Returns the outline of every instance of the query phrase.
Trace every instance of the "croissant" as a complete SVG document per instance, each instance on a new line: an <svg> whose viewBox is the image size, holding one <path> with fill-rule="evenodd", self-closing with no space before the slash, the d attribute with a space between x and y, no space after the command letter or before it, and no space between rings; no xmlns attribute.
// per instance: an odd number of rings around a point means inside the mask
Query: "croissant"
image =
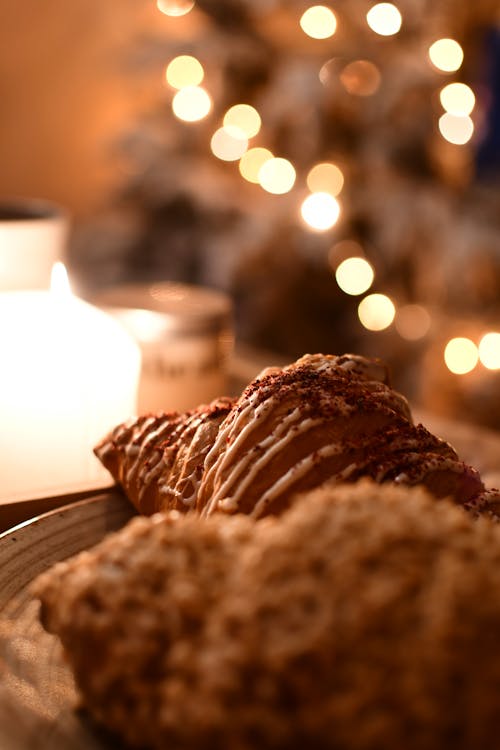
<svg viewBox="0 0 500 750"><path fill-rule="evenodd" d="M325 483L353 482L365 475L379 482L391 481L406 485L422 484L437 498L448 497L475 510L491 506L491 499L484 501L485 488L477 471L460 461L453 448L420 425L415 425L406 399L390 387L387 367L381 361L349 354L340 356L316 354L305 356L284 368L268 367L235 400L224 398L184 414L170 413L141 417L119 426L96 447L95 452L141 513L150 514L159 510L193 510L204 517L216 512L234 513L241 512L257 518L271 514L278 514L288 507L294 495Z"/></svg>
<svg viewBox="0 0 500 750"><path fill-rule="evenodd" d="M195 505L199 483L202 477L205 457L215 440L219 426L231 410L233 399L221 397L208 405L204 405L183 414L173 412L141 416L119 425L95 448L95 453L105 467L122 487L129 498L139 512L148 515L162 509L187 510Z"/></svg>

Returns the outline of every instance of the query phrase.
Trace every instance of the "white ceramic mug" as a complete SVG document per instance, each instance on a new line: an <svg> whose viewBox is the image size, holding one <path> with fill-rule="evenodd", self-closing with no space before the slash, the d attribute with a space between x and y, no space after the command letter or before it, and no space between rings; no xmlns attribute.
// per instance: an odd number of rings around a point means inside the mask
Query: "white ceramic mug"
<svg viewBox="0 0 500 750"><path fill-rule="evenodd" d="M67 213L60 206L43 200L20 198L14 199L0 199L0 291L28 289L49 289L51 272L54 262L64 261L69 229L69 219Z"/></svg>

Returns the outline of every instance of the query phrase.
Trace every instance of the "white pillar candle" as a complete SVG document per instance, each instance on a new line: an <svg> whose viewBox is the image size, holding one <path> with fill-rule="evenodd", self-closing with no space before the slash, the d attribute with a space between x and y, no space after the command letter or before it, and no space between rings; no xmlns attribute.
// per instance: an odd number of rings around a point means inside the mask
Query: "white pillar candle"
<svg viewBox="0 0 500 750"><path fill-rule="evenodd" d="M135 413L140 361L139 349L118 323L100 310L73 296L68 288L48 291L21 291L0 293L0 501L34 498L109 484L109 479L92 452L93 446L112 427Z"/></svg>

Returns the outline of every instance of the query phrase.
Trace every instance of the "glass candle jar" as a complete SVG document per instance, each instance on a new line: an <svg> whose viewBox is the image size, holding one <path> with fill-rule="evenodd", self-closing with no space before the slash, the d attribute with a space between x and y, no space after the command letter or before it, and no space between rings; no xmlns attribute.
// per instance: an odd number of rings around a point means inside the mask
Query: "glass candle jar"
<svg viewBox="0 0 500 750"><path fill-rule="evenodd" d="M177 283L161 282L147 285L131 284L111 288L92 298L93 303L103 308L120 321L139 344L142 356L142 365L138 391L137 410L139 414L162 411L183 411L210 401L227 393L229 362L234 347L232 302L226 294L207 288Z"/></svg>

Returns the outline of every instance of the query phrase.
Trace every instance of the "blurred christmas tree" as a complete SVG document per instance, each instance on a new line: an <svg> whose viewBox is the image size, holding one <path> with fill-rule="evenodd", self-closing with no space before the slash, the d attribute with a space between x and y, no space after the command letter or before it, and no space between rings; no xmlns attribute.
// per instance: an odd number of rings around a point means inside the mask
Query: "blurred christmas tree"
<svg viewBox="0 0 500 750"><path fill-rule="evenodd" d="M376 354L391 362L399 388L421 396L419 372L425 362L428 384L443 380L443 350L448 339L469 337L474 349L456 343L457 364L448 350L447 372L470 370L482 335L497 331L500 302L500 125L500 32L497 0L460 3L455 0L397 0L397 5L363 0L335 0L326 7L293 0L158 0L159 26L173 29L170 39L149 40L134 52L137 64L166 69L162 102L118 140L131 168L113 208L113 223L82 234L75 258L88 285L166 279L223 287L235 298L238 339L291 356L314 350ZM480 421L498 425L500 405L492 406L498 391L499 339L491 336L482 347L483 367L469 396ZM182 38L174 33L178 23L184 24Z"/></svg>

